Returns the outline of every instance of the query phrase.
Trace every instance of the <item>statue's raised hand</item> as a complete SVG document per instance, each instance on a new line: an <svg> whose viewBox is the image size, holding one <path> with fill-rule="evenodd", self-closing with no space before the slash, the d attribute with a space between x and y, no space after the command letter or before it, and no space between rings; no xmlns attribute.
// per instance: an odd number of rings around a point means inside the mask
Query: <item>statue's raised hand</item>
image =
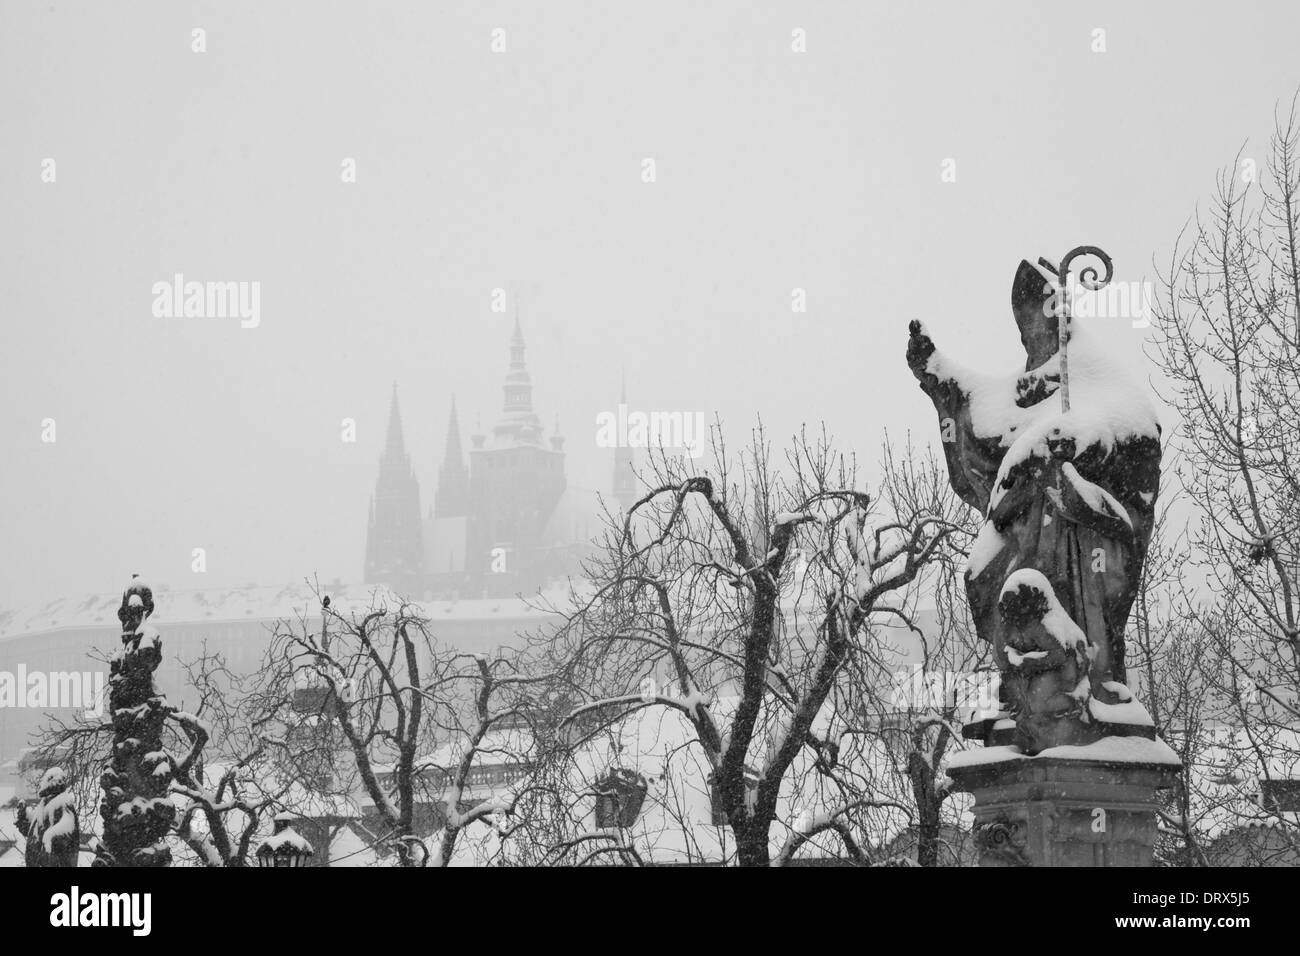
<svg viewBox="0 0 1300 956"><path fill-rule="evenodd" d="M912 320L909 325L909 340L907 350L907 359L909 366L917 378L921 378L927 375L927 363L935 351L935 346L931 338L926 334L920 321Z"/></svg>

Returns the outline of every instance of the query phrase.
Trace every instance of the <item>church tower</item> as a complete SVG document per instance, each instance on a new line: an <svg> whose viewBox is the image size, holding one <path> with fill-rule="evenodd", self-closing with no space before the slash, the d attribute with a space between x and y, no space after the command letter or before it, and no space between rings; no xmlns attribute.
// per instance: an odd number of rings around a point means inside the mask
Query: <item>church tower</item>
<svg viewBox="0 0 1300 956"><path fill-rule="evenodd" d="M525 344L517 313L510 345L510 361L503 387L504 398L503 413L493 431L494 437L498 446L517 444L534 444L539 441L542 430L540 420L533 410L531 379L524 361Z"/></svg>
<svg viewBox="0 0 1300 956"><path fill-rule="evenodd" d="M445 448L435 493L433 517L437 519L443 518L467 516L470 510L469 474L462 449L455 396L453 395L445 442Z"/></svg>
<svg viewBox="0 0 1300 956"><path fill-rule="evenodd" d="M367 533L365 582L375 584L385 584L406 595L419 596L424 587L419 490L404 443L397 387L394 382L385 447L380 459L379 474L371 501Z"/></svg>
<svg viewBox="0 0 1300 956"><path fill-rule="evenodd" d="M467 571L480 573L483 592L496 595L530 591L544 583L552 571L554 557L545 538L547 524L566 487L562 441L543 442L543 427L533 408L531 379L524 360L525 344L517 315L509 348L510 359L503 386L503 412L492 430L491 442L485 444L476 438L470 456L471 511Z"/></svg>

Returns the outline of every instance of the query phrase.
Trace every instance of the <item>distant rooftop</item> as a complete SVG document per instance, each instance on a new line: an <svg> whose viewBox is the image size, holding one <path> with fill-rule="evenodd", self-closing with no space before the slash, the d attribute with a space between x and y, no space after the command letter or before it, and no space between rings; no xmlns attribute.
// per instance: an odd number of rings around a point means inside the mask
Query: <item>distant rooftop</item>
<svg viewBox="0 0 1300 956"><path fill-rule="evenodd" d="M154 586L155 611L149 620L157 624L292 618L305 612L314 617L319 611L318 599L306 582L277 588L253 585L233 588L172 589L165 584ZM121 591L62 598L29 607L0 611L0 640L33 633L66 628L120 628L116 614L121 602ZM433 620L462 619L541 619L546 615L532 606L549 601L562 607L568 591L558 586L541 596L427 601L416 601ZM400 600L383 586L350 584L321 584L321 593L330 597L333 609L343 614L369 606L372 591L388 594L392 601Z"/></svg>

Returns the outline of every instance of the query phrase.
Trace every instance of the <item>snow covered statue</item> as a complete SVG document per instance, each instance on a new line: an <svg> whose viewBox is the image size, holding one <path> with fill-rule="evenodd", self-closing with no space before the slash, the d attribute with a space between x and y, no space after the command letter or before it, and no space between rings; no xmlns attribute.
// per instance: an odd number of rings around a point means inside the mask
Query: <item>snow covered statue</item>
<svg viewBox="0 0 1300 956"><path fill-rule="evenodd" d="M1037 266L1022 260L1012 283L1011 304L1027 356L1023 370L999 377L965 370L938 351L920 323L912 321L906 360L937 410L952 487L986 518L971 551L966 574L968 599L979 636L990 643L1002 675L1002 713L966 729L989 745L1013 744L1029 755L1057 745L1088 744L1108 736L1155 737L1150 718L1126 685L1124 630L1137 589L1152 530L1161 452L1159 423L1145 388L1120 370L1097 331L1070 322L1069 262L1080 254L1100 257L1106 275L1088 267L1079 274L1084 289L1097 290L1110 281L1111 260L1093 247L1079 247L1063 260L1059 271L1042 258Z"/></svg>
<svg viewBox="0 0 1300 956"><path fill-rule="evenodd" d="M69 782L63 770L54 766L45 772L39 784L39 801L30 816L25 805L20 803L17 811L16 824L19 831L26 839L25 866L29 868L44 867L77 867L80 836L79 824L73 796L69 791Z"/></svg>
<svg viewBox="0 0 1300 956"><path fill-rule="evenodd" d="M92 866L155 867L170 865L171 857L165 838L171 829L176 811L169 795L173 774L171 759L162 746L163 726L169 712L166 700L155 687L154 672L162 660L162 641L158 630L147 620L154 610L152 589L135 575L124 592L118 614L122 627L122 649L110 662L109 701L114 731L112 754L109 766L101 776L103 839Z"/></svg>

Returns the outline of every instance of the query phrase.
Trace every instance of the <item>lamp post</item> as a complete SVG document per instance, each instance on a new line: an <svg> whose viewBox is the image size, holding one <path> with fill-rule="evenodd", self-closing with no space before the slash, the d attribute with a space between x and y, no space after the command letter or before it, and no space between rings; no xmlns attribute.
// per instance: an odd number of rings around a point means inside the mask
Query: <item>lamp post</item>
<svg viewBox="0 0 1300 956"><path fill-rule="evenodd" d="M290 827L294 817L286 812L282 812L274 818L274 833L258 847L256 855L259 867L303 867L307 865L314 852L309 842Z"/></svg>

